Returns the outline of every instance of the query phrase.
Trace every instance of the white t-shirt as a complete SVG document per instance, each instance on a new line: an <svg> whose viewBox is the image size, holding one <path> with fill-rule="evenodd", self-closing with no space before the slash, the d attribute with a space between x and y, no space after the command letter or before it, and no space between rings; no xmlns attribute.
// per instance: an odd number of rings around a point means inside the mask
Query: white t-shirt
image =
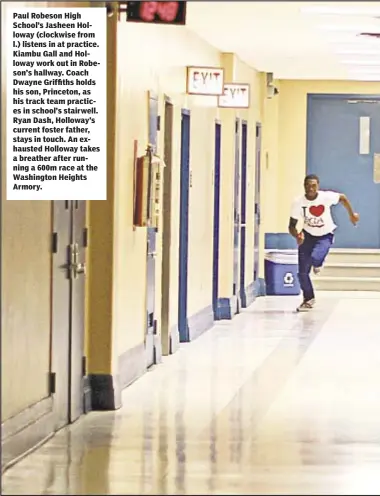
<svg viewBox="0 0 380 496"><path fill-rule="evenodd" d="M304 224L303 229L310 234L314 236L322 236L333 232L337 227L334 223L331 213L331 206L338 204L340 199L340 194L332 191L319 191L316 199L309 201L304 195L295 199L292 205L291 213L291 217L298 220L303 219Z"/></svg>

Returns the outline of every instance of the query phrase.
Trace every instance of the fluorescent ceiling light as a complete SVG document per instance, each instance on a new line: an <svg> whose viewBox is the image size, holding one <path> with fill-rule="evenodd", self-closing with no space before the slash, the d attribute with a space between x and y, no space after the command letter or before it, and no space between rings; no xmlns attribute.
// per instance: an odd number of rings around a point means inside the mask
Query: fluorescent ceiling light
<svg viewBox="0 0 380 496"><path fill-rule="evenodd" d="M348 71L351 74L355 74L363 76L376 76L380 77L380 69L378 70L373 69L369 68L361 70L355 67L351 67L353 68L349 68Z"/></svg>
<svg viewBox="0 0 380 496"><path fill-rule="evenodd" d="M365 16L380 16L380 8L374 8L372 7L368 9L360 8L352 8L325 6L315 6L311 6L301 7L301 12L313 14L332 15L342 15Z"/></svg>
<svg viewBox="0 0 380 496"><path fill-rule="evenodd" d="M373 60L357 59L358 60L353 59L341 60L341 63L346 65L350 65L369 66L378 66L380 69L380 58L378 59Z"/></svg>
<svg viewBox="0 0 380 496"><path fill-rule="evenodd" d="M361 48L352 48L340 49L336 49L335 52L336 53L340 55L358 55L369 56L373 55L378 56L380 57L380 44L378 50L363 47Z"/></svg>
<svg viewBox="0 0 380 496"><path fill-rule="evenodd" d="M350 80L359 81L378 82L380 82L380 75L359 75L353 76L355 75L350 75L349 78Z"/></svg>
<svg viewBox="0 0 380 496"><path fill-rule="evenodd" d="M380 31L380 22L377 24L372 24L371 26L367 25L360 25L330 24L325 24L316 26L320 29L328 31L341 31L362 33L363 32L375 33Z"/></svg>
<svg viewBox="0 0 380 496"><path fill-rule="evenodd" d="M369 47L377 47L380 51L380 39L374 37L366 36L358 36L358 33L339 33L339 35L336 33L332 33L334 37L331 37L330 33L326 32L325 35L327 40L331 43L340 44L343 48L343 46L348 47L350 46L355 48L364 46ZM380 25L378 29L380 30Z"/></svg>

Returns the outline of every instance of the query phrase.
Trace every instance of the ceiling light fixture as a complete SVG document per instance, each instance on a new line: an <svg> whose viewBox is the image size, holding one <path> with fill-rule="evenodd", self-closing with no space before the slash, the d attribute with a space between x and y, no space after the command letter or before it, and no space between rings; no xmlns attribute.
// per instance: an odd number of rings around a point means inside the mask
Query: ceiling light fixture
<svg viewBox="0 0 380 496"><path fill-rule="evenodd" d="M312 6L301 7L301 12L309 14L334 15L362 16L368 16L373 17L380 16L380 9L371 7L367 9L359 8L332 7L330 6L317 6Z"/></svg>
<svg viewBox="0 0 380 496"><path fill-rule="evenodd" d="M336 33L332 33L333 35L332 37L329 33L325 31L325 35L327 40L331 43L339 44L346 47L350 46L355 48L359 47L377 47L380 51L380 40L376 38L372 37L358 36L357 32Z"/></svg>
<svg viewBox="0 0 380 496"><path fill-rule="evenodd" d="M323 24L316 26L320 29L325 31L348 32L364 33L362 32L371 33L375 33L379 31L380 27L380 23L374 24L370 26L369 25L365 27L362 25L328 24Z"/></svg>
<svg viewBox="0 0 380 496"><path fill-rule="evenodd" d="M349 73L354 74L363 75L361 76L368 75L379 76L380 78L380 68L376 69L377 68L362 68L352 67L347 69Z"/></svg>
<svg viewBox="0 0 380 496"><path fill-rule="evenodd" d="M365 59L353 59L341 60L341 63L346 65L350 65L369 66L375 66L380 67L380 58L376 59L371 59L373 60Z"/></svg>
<svg viewBox="0 0 380 496"><path fill-rule="evenodd" d="M374 55L380 57L380 45L379 47L376 51L376 49L371 49L363 47L364 48L356 48L336 49L335 52L336 54L341 55L357 55L370 56Z"/></svg>
<svg viewBox="0 0 380 496"><path fill-rule="evenodd" d="M355 75L349 75L348 78L349 80L358 81L376 82L380 82L380 75L359 75L353 76Z"/></svg>

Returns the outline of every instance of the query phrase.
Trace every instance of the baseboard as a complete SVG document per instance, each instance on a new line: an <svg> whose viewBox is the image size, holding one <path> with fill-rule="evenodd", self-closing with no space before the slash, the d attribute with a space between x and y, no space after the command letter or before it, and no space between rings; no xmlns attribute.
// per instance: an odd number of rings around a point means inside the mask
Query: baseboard
<svg viewBox="0 0 380 496"><path fill-rule="evenodd" d="M147 369L146 364L145 347L143 343L119 355L118 364L118 375L104 374L89 374L91 390L91 402L92 410L114 410L118 409L122 406L121 397L121 391L131 384L145 373Z"/></svg>
<svg viewBox="0 0 380 496"><path fill-rule="evenodd" d="M253 282L252 282L245 288L241 295L241 300L242 308L246 308L250 306L252 304L256 297L255 287L255 283Z"/></svg>
<svg viewBox="0 0 380 496"><path fill-rule="evenodd" d="M144 343L142 343L127 351L120 355L118 360L119 380L119 384L121 390L128 386L141 376L146 372L146 364L145 347Z"/></svg>
<svg viewBox="0 0 380 496"><path fill-rule="evenodd" d="M231 320L237 312L238 308L238 303L236 295L228 298L218 298L217 305L217 309L215 317L216 320Z"/></svg>
<svg viewBox="0 0 380 496"><path fill-rule="evenodd" d="M255 286L254 288L256 297L259 297L266 296L266 286L265 279L263 278L258 278L255 282Z"/></svg>
<svg viewBox="0 0 380 496"><path fill-rule="evenodd" d="M2 445L1 464L2 472L15 463L52 437L55 432L55 417L53 409L53 398L50 396L24 410L18 414L2 423Z"/></svg>
<svg viewBox="0 0 380 496"><path fill-rule="evenodd" d="M169 344L169 354L174 354L180 347L180 341L178 329L177 324L170 329Z"/></svg>
<svg viewBox="0 0 380 496"><path fill-rule="evenodd" d="M195 314L188 318L189 341L192 341L211 328L214 324L214 315L212 305L209 305Z"/></svg>
<svg viewBox="0 0 380 496"><path fill-rule="evenodd" d="M92 409L91 386L90 380L88 376L85 376L83 382L84 389L83 408L84 414L85 414L89 413Z"/></svg>
<svg viewBox="0 0 380 496"><path fill-rule="evenodd" d="M119 384L118 377L114 377L110 374L89 374L89 380L91 388L91 409L95 411L110 410L115 410L121 407L121 392Z"/></svg>

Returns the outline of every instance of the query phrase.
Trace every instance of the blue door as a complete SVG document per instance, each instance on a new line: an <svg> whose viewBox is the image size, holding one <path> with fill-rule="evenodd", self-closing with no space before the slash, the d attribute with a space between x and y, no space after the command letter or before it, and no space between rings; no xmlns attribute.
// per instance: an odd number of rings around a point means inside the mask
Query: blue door
<svg viewBox="0 0 380 496"><path fill-rule="evenodd" d="M308 131L307 172L316 174L320 177L321 189L335 190L347 195L353 206L354 210L360 214L361 218L357 228L353 228L343 206L339 205L333 208L334 221L338 226L336 233L334 246L338 248L380 248L380 184L374 182L374 153L380 153L380 97L360 97L353 95L310 95L308 101ZM370 117L370 146L369 153L360 154L360 117Z"/></svg>
<svg viewBox="0 0 380 496"><path fill-rule="evenodd" d="M188 275L188 240L189 218L189 193L190 171L190 111L183 109L181 117L181 150L180 173L180 206L179 229L179 281L178 316L178 325L181 342L189 342L189 332L187 314Z"/></svg>
<svg viewBox="0 0 380 496"><path fill-rule="evenodd" d="M213 269L212 292L212 300L214 316L214 320L218 318L218 294L219 272L219 236L220 214L220 169L221 147L221 124L218 122L215 123L215 144L214 167L214 215L213 238Z"/></svg>
<svg viewBox="0 0 380 496"><path fill-rule="evenodd" d="M234 176L234 243L233 266L233 296L236 296L237 305L235 314L240 312L240 297L239 293L240 287L239 279L240 273L239 274L240 250L240 120L236 118L235 125L235 153Z"/></svg>
<svg viewBox="0 0 380 496"><path fill-rule="evenodd" d="M257 284L259 272L259 267L260 253L259 249L260 243L260 226L261 222L260 209L260 193L261 171L261 139L262 131L261 124L257 122L256 127L256 147L255 170L255 177L254 216L254 270L253 279L255 284L255 288L257 288Z"/></svg>
<svg viewBox="0 0 380 496"><path fill-rule="evenodd" d="M246 242L246 203L247 181L247 122L242 120L241 156L241 204L240 208L241 212L240 237L240 293L241 303L243 308L247 308L247 302L245 284L245 265Z"/></svg>
<svg viewBox="0 0 380 496"><path fill-rule="evenodd" d="M147 367L152 366L155 362L155 337L157 330L157 322L155 316L155 276L156 236L156 229L152 227L147 227L147 246L146 301L147 324L146 330L145 343ZM153 146L154 153L157 149L158 101L157 97L150 93L149 98L149 144Z"/></svg>

